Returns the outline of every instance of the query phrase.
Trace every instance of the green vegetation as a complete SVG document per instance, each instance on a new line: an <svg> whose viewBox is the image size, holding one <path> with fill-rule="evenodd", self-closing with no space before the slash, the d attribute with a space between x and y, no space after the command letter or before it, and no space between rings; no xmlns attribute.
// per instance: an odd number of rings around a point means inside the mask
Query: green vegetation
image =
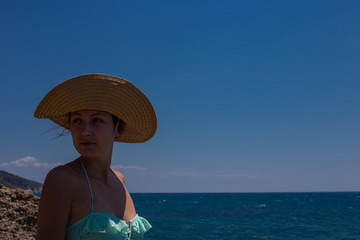
<svg viewBox="0 0 360 240"><path fill-rule="evenodd" d="M15 175L2 170L0 170L0 183L9 188L20 188L26 190L30 190L34 193L38 193L41 192L42 184L35 181L29 180Z"/></svg>

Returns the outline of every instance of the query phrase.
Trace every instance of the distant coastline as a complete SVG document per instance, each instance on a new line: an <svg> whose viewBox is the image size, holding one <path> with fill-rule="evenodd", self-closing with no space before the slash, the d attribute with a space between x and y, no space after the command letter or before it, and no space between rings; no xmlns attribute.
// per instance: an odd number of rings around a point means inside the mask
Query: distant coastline
<svg viewBox="0 0 360 240"><path fill-rule="evenodd" d="M18 188L22 189L28 192L30 192L34 194L38 194L41 192L42 188L43 185L41 183L21 177L3 170L0 170L0 184L1 184L9 188L15 189Z"/></svg>

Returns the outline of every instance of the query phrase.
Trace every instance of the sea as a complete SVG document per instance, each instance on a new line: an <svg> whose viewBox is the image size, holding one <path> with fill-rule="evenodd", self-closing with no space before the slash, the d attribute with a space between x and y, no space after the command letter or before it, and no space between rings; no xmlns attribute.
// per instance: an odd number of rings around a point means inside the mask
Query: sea
<svg viewBox="0 0 360 240"><path fill-rule="evenodd" d="M151 223L152 229L145 236L145 240L171 239L176 240L211 240L226 239L230 240L251 239L277 239L300 240L304 239L329 240L333 239L340 240L347 240L360 239L360 192L322 192L320 193L172 193L133 193L132 195L138 214L146 218Z"/></svg>

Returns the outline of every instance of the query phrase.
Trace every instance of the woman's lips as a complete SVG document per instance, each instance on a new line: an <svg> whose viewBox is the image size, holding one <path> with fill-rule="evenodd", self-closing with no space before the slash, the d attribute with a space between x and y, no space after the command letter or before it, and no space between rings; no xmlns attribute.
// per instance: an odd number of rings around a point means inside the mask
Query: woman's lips
<svg viewBox="0 0 360 240"><path fill-rule="evenodd" d="M94 142L80 142L79 144L83 146L91 146L97 144Z"/></svg>

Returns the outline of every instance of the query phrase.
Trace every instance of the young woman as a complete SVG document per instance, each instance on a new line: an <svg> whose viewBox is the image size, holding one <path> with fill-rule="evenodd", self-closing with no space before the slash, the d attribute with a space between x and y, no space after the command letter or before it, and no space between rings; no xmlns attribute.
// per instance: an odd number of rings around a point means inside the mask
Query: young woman
<svg viewBox="0 0 360 240"><path fill-rule="evenodd" d="M46 178L42 191L39 208L37 236L39 240L46 239L129 239L133 240L142 239L144 234L151 228L150 223L145 219L137 215L132 199L125 187L125 178L121 173L110 168L114 141L135 143L147 141L156 133L157 123L155 112L149 100L138 88L128 81L117 77L101 74L86 74L69 79L52 89L42 100L35 111L34 116L38 118L47 118L70 131L74 146L80 155L77 159L50 171Z"/></svg>

